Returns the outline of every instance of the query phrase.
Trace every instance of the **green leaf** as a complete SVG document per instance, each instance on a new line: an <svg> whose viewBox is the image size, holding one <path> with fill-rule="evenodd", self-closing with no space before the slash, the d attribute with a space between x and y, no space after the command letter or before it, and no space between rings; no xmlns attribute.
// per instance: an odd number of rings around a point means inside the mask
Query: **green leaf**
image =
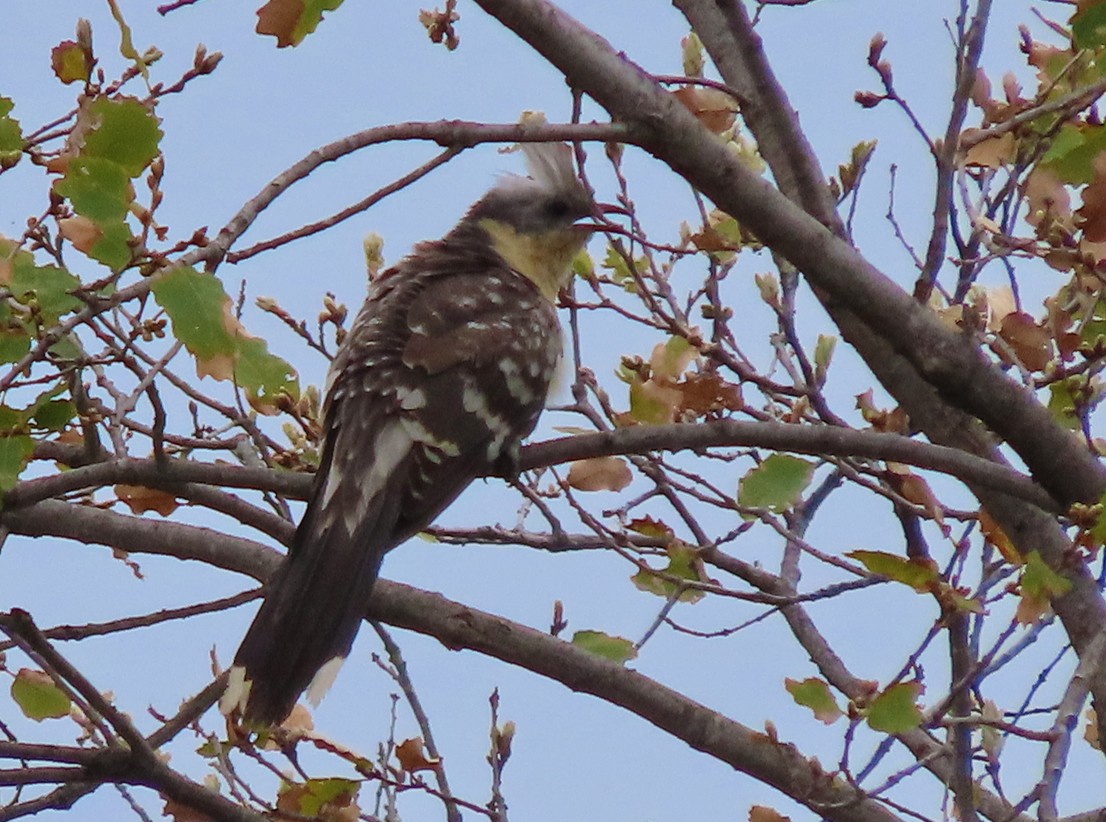
<svg viewBox="0 0 1106 822"><path fill-rule="evenodd" d="M1106 44L1106 39L1103 35L1106 30L1106 3L1100 2L1091 6L1084 5L1082 9L1075 14L1071 21L1072 37L1074 45L1081 49L1096 49Z"/></svg>
<svg viewBox="0 0 1106 822"><path fill-rule="evenodd" d="M1021 588L1023 595L1027 595L1039 600L1048 600L1066 594L1071 588L1072 582L1051 569L1045 562L1038 551L1034 550L1027 555L1021 579Z"/></svg>
<svg viewBox="0 0 1106 822"><path fill-rule="evenodd" d="M68 84L76 82L86 82L90 79L93 62L91 53L80 44L70 40L64 40L51 50L51 63L56 77L64 84Z"/></svg>
<svg viewBox="0 0 1106 822"><path fill-rule="evenodd" d="M679 378L699 353L686 338L679 336L672 336L663 344L658 344L654 349L649 360L653 377L673 381Z"/></svg>
<svg viewBox="0 0 1106 822"><path fill-rule="evenodd" d="M932 560L907 558L886 552L859 550L846 553L846 555L860 562L871 573L880 575L909 586L917 591L924 593L930 591L932 587L940 581L939 571Z"/></svg>
<svg viewBox="0 0 1106 822"><path fill-rule="evenodd" d="M613 246L609 246L606 254L601 264L602 268L609 271L612 280L622 286L627 292L636 293L637 285L635 278L635 271L639 272L647 266L647 260L643 257L633 261L634 271L630 268L625 257L617 251Z"/></svg>
<svg viewBox="0 0 1106 822"><path fill-rule="evenodd" d="M238 354L235 370L235 380L246 392L249 404L261 414L278 414L276 400L283 394L294 400L299 399L299 388L296 371L283 359L269 352L266 342L261 338L241 337L238 341Z"/></svg>
<svg viewBox="0 0 1106 822"><path fill-rule="evenodd" d="M814 677L799 681L785 678L785 687L798 705L811 709L818 720L826 724L831 724L843 714L825 681Z"/></svg>
<svg viewBox="0 0 1106 822"><path fill-rule="evenodd" d="M1074 125L1065 124L1053 139L1049 148L1039 164L1054 171L1063 182L1074 185L1089 184L1094 178L1094 161L1106 148L1106 126L1089 124Z"/></svg>
<svg viewBox="0 0 1106 822"><path fill-rule="evenodd" d="M321 20L324 12L337 9L343 0L270 0L258 12L259 21L256 29L258 33L275 36L279 47L296 46L309 34L315 31Z"/></svg>
<svg viewBox="0 0 1106 822"><path fill-rule="evenodd" d="M1049 397L1048 408L1055 422L1071 430L1077 430L1080 426L1080 420L1076 412L1077 402L1075 391L1080 389L1085 384L1085 380L1082 376L1078 375L1049 384Z"/></svg>
<svg viewBox="0 0 1106 822"><path fill-rule="evenodd" d="M51 400L39 406L31 418L38 428L45 429L49 431L60 431L71 421L76 417L76 408L71 400Z"/></svg>
<svg viewBox="0 0 1106 822"><path fill-rule="evenodd" d="M0 299L0 363L9 363L18 361L30 349L30 337L21 319L13 314L12 308L8 301ZM5 248L4 243L0 241L0 273L4 270L7 262L7 272L11 272L13 261L10 257L6 262L3 258L5 254L10 252L12 248Z"/></svg>
<svg viewBox="0 0 1106 822"><path fill-rule="evenodd" d="M108 5L120 31L120 43L119 50L121 55L133 61L145 80L149 81L148 64L138 52L133 43L132 30L126 22L118 6L117 0L107 0Z"/></svg>
<svg viewBox="0 0 1106 822"><path fill-rule="evenodd" d="M310 779L301 786L306 790L299 798L299 810L301 814L312 818L318 816L324 805L337 800L349 801L357 795L361 784L355 780L335 777Z"/></svg>
<svg viewBox="0 0 1106 822"><path fill-rule="evenodd" d="M815 374L815 384L822 385L825 381L828 369L837 343L837 337L832 335L825 335L819 334L814 352Z"/></svg>
<svg viewBox="0 0 1106 822"><path fill-rule="evenodd" d="M571 268L574 274L590 281L594 279L595 275L595 269L594 262L589 252L584 248L574 257Z"/></svg>
<svg viewBox="0 0 1106 822"><path fill-rule="evenodd" d="M0 96L0 169L10 168L18 162L22 155L23 139L19 122L9 115L15 105L10 98Z"/></svg>
<svg viewBox="0 0 1106 822"><path fill-rule="evenodd" d="M648 425L663 424L672 422L675 409L682 398L682 394L676 389L650 381L644 382L636 378L631 382L629 394L630 404L630 416L637 422Z"/></svg>
<svg viewBox="0 0 1106 822"><path fill-rule="evenodd" d="M80 285L80 280L65 269L52 265L36 266L30 254L19 254L13 262L11 279L9 285L12 295L23 304L36 307L43 325L54 325L63 316L79 308L83 304L72 294Z"/></svg>
<svg viewBox="0 0 1106 822"><path fill-rule="evenodd" d="M890 686L877 696L868 707L867 722L873 730L889 733L901 733L918 727L922 720L922 712L915 702L923 689L920 682L906 682Z"/></svg>
<svg viewBox="0 0 1106 822"><path fill-rule="evenodd" d="M697 34L691 32L681 41L682 51L683 74L688 77L701 77L705 62L703 45Z"/></svg>
<svg viewBox="0 0 1106 822"><path fill-rule="evenodd" d="M29 462L34 448L34 443L30 436L23 434L9 433L0 435L0 492L5 492L15 486L21 473Z"/></svg>
<svg viewBox="0 0 1106 822"><path fill-rule="evenodd" d="M809 484L815 467L814 463L787 454L773 454L745 475L739 482L738 504L751 508L764 508L777 512L793 507Z"/></svg>
<svg viewBox="0 0 1106 822"><path fill-rule="evenodd" d="M17 673L11 685L11 696L25 716L37 722L47 718L59 718L69 715L71 702L67 694L57 686L45 672L23 668Z"/></svg>
<svg viewBox="0 0 1106 822"><path fill-rule="evenodd" d="M113 161L96 157L76 157L69 162L64 177L54 182L54 191L69 200L76 212L100 224L122 221L127 214L130 203L134 200L134 192L130 178L123 166Z"/></svg>
<svg viewBox="0 0 1106 822"><path fill-rule="evenodd" d="M668 563L666 567L656 572L644 569L640 570L630 578L633 584L640 590L670 599L681 586L675 580L659 576L662 574L679 579L697 582L703 580L699 570L698 550L681 542L674 542L667 547ZM685 589L679 594L679 601L691 603L697 602L705 596L706 592L698 589Z"/></svg>
<svg viewBox="0 0 1106 822"><path fill-rule="evenodd" d="M230 313L231 302L220 281L214 275L196 272L193 268L181 267L164 272L157 277L151 288L155 301L168 313L174 334L198 360L203 361L218 357L233 358L237 347L233 330L237 322Z"/></svg>
<svg viewBox="0 0 1106 822"><path fill-rule="evenodd" d="M133 235L128 225L124 221L115 223L106 223L100 226L101 236L88 252L90 257L106 265L114 271L118 271L130 263L133 257L131 242Z"/></svg>
<svg viewBox="0 0 1106 822"><path fill-rule="evenodd" d="M159 154L158 144L163 134L158 126L158 119L146 105L134 98L116 99L101 97L91 103L91 112L98 121L97 127L88 134L80 151L81 158L101 158L117 164L131 177L137 177Z"/></svg>
<svg viewBox="0 0 1106 822"><path fill-rule="evenodd" d="M637 651L632 642L624 638L611 636L602 632L589 630L575 632L572 639L572 644L585 650L619 664L623 664L637 656Z"/></svg>
<svg viewBox="0 0 1106 822"><path fill-rule="evenodd" d="M13 363L19 361L30 349L30 335L25 331L18 329L2 329L0 333L0 363Z"/></svg>
<svg viewBox="0 0 1106 822"><path fill-rule="evenodd" d="M250 404L261 414L278 414L277 398L283 394L299 399L299 389L296 372L286 361L270 353L264 340L250 336L231 312L232 304L221 283L214 275L200 273L190 268L178 268L159 274L151 289L156 301L170 317L174 334L196 358L198 375L233 381L245 390Z"/></svg>

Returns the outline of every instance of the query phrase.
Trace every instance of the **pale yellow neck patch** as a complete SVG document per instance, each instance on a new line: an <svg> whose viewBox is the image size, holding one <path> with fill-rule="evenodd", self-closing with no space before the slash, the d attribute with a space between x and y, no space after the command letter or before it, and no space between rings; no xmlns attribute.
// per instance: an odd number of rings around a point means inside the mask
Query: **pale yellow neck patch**
<svg viewBox="0 0 1106 822"><path fill-rule="evenodd" d="M498 220L484 219L478 223L488 234L497 253L516 271L535 283L543 295L552 302L556 299L558 293L571 279L571 263L588 239L587 229L571 226L539 233L522 233Z"/></svg>

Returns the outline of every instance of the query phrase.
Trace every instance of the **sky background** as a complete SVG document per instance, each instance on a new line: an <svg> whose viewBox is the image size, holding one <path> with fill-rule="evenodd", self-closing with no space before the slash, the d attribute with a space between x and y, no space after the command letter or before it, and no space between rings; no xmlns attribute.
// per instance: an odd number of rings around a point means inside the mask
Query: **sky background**
<svg viewBox="0 0 1106 822"><path fill-rule="evenodd" d="M562 79L525 45L470 3L461 3L460 48L452 53L429 43L417 19L418 4L346 3L297 49L275 49L273 39L257 36L251 4L206 1L159 18L150 2L119 0L139 48L155 44L166 55L153 69L155 78L171 83L190 63L197 43L225 54L218 71L159 103L166 166L160 219L178 238L203 225L215 231L271 178L318 146L368 127L411 120L516 121L523 110L543 110L551 121L567 121L571 102ZM397 632L459 797L486 798L488 695L498 686L501 718L519 725L504 787L513 818L521 820L743 820L751 804L768 804L798 820L811 817L777 793L655 730L633 715L474 653L448 651L433 640ZM768 53L828 173L863 139L880 140L857 212L857 242L873 262L903 284L912 282L913 266L885 224L889 166L900 165L896 197L904 233L921 247L928 231L933 176L920 141L892 106L861 110L852 93L877 86L865 62L870 36L883 31L899 90L934 134L942 131L952 82L952 49L944 18L956 14L956 2L896 3L883 0L823 0L806 7L768 9L759 28ZM389 556L383 574L544 630L556 599L563 600L571 631L593 628L637 640L655 617L660 601L631 587L626 563L607 554L552 556L517 548L449 548L415 540ZM385 237L385 257L393 263L416 241L439 236L505 171L521 171L519 159L484 145L337 228L219 271L229 291L269 296L299 316L313 318L325 290L356 311L365 290L362 238L370 230ZM27 607L41 625L100 621L232 594L250 583L191 563L138 556L143 582L99 547L11 538L0 553L0 608ZM633 667L755 729L771 721L781 736L831 767L840 756L840 725L824 730L783 691L783 677L802 678L815 673L776 617L719 642L695 642L660 631ZM209 681L209 648L229 661L255 608L64 646L63 651L138 720L148 703L165 712ZM118 32L104 4L43 0L6 7L0 85L27 132L71 109L74 91L53 80L49 48L72 35L78 15L90 18L97 54L110 78L126 64L116 51ZM378 146L320 170L277 201L240 241L239 248L327 216L435 155L434 144ZM884 588L810 607L860 676L885 680L897 671L903 655L875 653L925 629L935 608ZM679 73L683 20L669 4L647 0L574 1L561 5L653 73ZM318 730L369 753L387 733L392 683L368 659L380 643L365 629L337 684L315 716ZM643 220L655 239L675 237L678 222L695 214L685 185L653 160L631 149L625 163ZM827 551L894 550L901 540L891 516L856 516L867 497L846 490L812 528L810 540ZM1034 87L1017 51L1019 22L1042 28L1019 0L996 4L983 64L996 84L1008 68ZM27 216L45 210L41 170L24 163L0 178L0 235L19 236ZM454 524L514 523L514 501L497 483L477 483L442 520ZM249 311L245 323L299 369L302 383L321 383L327 365L272 319ZM657 339L612 328L587 329L593 368L608 375L623 352L646 355ZM709 630L754 616L755 608L727 601L679 609L681 621ZM834 400L859 424L850 399L873 382L839 345ZM766 308L750 299L741 334L757 357L774 322ZM118 796L104 788L77 806L76 819L117 819L125 810ZM764 532L743 546L743 557L773 560L779 548ZM405 798L406 820L441 818L437 801ZM1093 785L1104 776L1101 757L1076 756L1071 767ZM808 343L827 328L807 294L803 334ZM614 194L598 148L592 150L599 195ZM1067 781L1069 812L1101 801L1078 796L1079 777ZM398 740L418 733L408 711L399 708ZM763 258L738 269L747 282L771 263ZM919 795L934 795L932 779L914 776ZM175 765L192 755L187 737L175 750ZM181 509L180 518L211 524L211 516ZM574 421L547 414L542 431ZM155 796L137 791L146 808L160 807ZM29 728L29 740L50 731Z"/></svg>

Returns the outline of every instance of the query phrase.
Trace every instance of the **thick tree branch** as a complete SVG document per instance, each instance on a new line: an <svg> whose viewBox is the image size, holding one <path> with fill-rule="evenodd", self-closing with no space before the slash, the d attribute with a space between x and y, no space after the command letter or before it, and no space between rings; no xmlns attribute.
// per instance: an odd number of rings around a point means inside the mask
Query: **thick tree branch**
<svg viewBox="0 0 1106 822"><path fill-rule="evenodd" d="M936 441L961 447L978 455L998 458L992 444L971 417L980 419L1019 453L1035 479L1064 507L1075 501L1096 502L1106 489L1106 470L1081 442L1054 423L1048 410L1028 391L1013 382L984 357L973 340L942 327L936 316L863 259L858 252L734 158L723 144L644 72L603 40L544 0L478 0L479 5L515 32L631 130L634 142L665 162L805 274L845 334L917 424ZM1021 550L1038 549L1050 566L1074 582L1071 591L1054 603L1077 652L1082 653L1106 623L1106 605L1093 580L1050 515L980 486L975 493ZM1106 716L1106 675L1098 675L1091 684L1100 718ZM735 8L730 24L749 25L738 4L719 1L715 5ZM739 78L722 75L726 83L745 93ZM775 118L776 127L789 127L793 119ZM746 46L759 47L759 41L745 37ZM1106 719L1100 719L1100 728L1106 736Z"/></svg>
<svg viewBox="0 0 1106 822"><path fill-rule="evenodd" d="M1048 411L1029 392L1013 382L984 357L972 340L948 331L934 315L873 266L854 249L743 164L679 102L664 92L650 76L590 31L544 0L478 0L479 5L514 31L566 75L570 83L588 93L630 129L632 140L666 163L803 272L814 286L849 308L912 365L948 401L984 421L1019 453L1033 475L1063 506L1075 501L1096 502L1106 488L1106 471L1084 445L1054 424Z"/></svg>
<svg viewBox="0 0 1106 822"><path fill-rule="evenodd" d="M560 438L528 445L521 452L520 469L530 470L598 456L644 454L650 452L742 447L761 448L820 456L855 457L893 461L954 476L964 482L998 490L1047 510L1057 511L1055 502L1029 478L1009 468L959 450L893 434L825 426L719 420L704 423L640 426ZM64 494L121 483L181 492L187 497L189 484L266 491L297 499L306 499L312 480L310 475L174 459L160 466L156 460L124 459L82 467L60 474L22 482L5 496L5 508L15 509ZM282 521L269 524L264 531L286 542L292 525Z"/></svg>
<svg viewBox="0 0 1106 822"><path fill-rule="evenodd" d="M827 818L849 822L897 819L886 808L839 782L789 744L747 728L639 674L548 635L413 588L382 580L378 582L369 616L439 638L449 649L470 648L554 679L577 691L589 693L633 712L698 749L780 789ZM263 580L278 567L279 554L258 544L192 526L154 521L47 500L22 511L5 513L4 522L16 533L63 536L88 542L95 538L129 551L200 559L218 567L247 574ZM201 807L186 784L174 783L170 786L190 805ZM60 508L73 508L79 515L76 521L59 528ZM147 785L129 773L123 781ZM150 781L168 778L159 771ZM109 779L123 778L121 774L108 774Z"/></svg>

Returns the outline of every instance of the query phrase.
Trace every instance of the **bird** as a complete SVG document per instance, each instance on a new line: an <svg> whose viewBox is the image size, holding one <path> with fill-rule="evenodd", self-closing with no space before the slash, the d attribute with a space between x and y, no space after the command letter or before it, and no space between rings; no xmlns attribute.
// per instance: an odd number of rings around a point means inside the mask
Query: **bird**
<svg viewBox="0 0 1106 822"><path fill-rule="evenodd" d="M475 478L490 475L516 476L520 442L534 430L562 354L562 334L556 310L557 295L572 279L572 262L597 226L581 221L600 212L574 170L571 147L563 143L523 143L528 176L504 175L442 239L418 243L409 255L371 280L367 297L331 363L323 405L321 455L310 498L284 562L266 587L262 604L236 653L220 706L225 715L236 711L247 726L266 727L285 721L304 691L316 706L349 654L386 552L427 527Z"/></svg>

